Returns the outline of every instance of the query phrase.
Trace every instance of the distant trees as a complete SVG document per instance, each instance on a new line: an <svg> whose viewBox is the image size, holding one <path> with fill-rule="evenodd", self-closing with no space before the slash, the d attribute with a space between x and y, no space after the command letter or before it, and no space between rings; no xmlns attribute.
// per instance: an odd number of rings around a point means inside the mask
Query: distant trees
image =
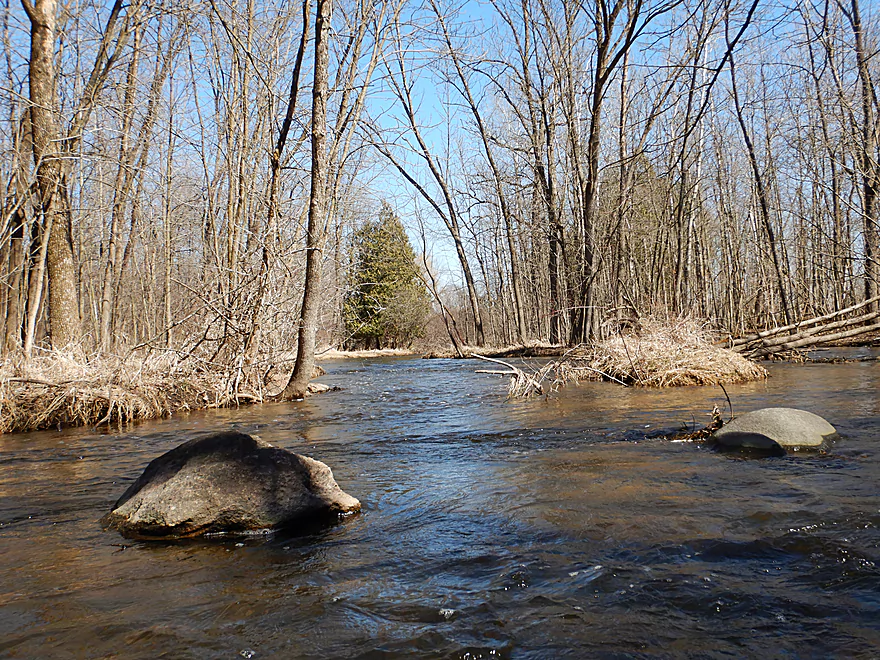
<svg viewBox="0 0 880 660"><path fill-rule="evenodd" d="M507 345L522 338L578 343L614 332L616 319L649 314L702 316L733 333L820 314L869 298L878 290L878 186L880 167L877 45L880 20L874 5L848 0L769 4L756 0L647 1L493 0L485 8L492 20L475 19L467 2L431 3L417 16L426 30L409 29L390 60L409 64L388 69L387 97L406 101L383 111L384 127L374 140L443 227L451 215L439 200L454 200L456 225L451 230L471 305L458 305L459 328L479 327L475 340ZM427 149L438 157L420 167Z"/></svg>
<svg viewBox="0 0 880 660"><path fill-rule="evenodd" d="M415 261L415 254L402 223L390 205L383 202L377 219L368 221L354 232L352 239L352 258L348 293L344 302L344 318L348 347L368 348L406 347L423 334L430 309L428 293L419 275Z"/></svg>
<svg viewBox="0 0 880 660"><path fill-rule="evenodd" d="M880 123L877 3L843 0L765 3L759 0L491 0L475 13L467 0L413 3L406 0L211 1L181 8L170 0L70 4L51 0L19 0L0 7L4 95L0 95L0 316L6 354L77 345L87 352L143 351L267 373L269 365L315 343L404 344L413 340L427 306L420 285L384 299L346 254L376 224L363 201L391 194L405 196L425 235L425 278L451 338L462 345L527 341L581 342L613 332L616 320L647 314L699 314L730 333L826 314L880 294ZM294 394L312 372L304 363Z"/></svg>

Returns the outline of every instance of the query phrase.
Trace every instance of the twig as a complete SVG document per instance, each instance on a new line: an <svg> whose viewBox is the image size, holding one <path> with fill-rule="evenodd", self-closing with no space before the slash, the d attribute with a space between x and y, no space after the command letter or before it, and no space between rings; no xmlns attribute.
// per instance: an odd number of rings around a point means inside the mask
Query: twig
<svg viewBox="0 0 880 660"><path fill-rule="evenodd" d="M730 414L730 418L728 421L728 424L734 417L731 400L727 391L723 383L718 383L724 393L728 403Z"/></svg>
<svg viewBox="0 0 880 660"><path fill-rule="evenodd" d="M635 377L635 381L639 381L643 380L642 376L639 371L635 365L631 356L628 349L624 336L621 333L620 337L623 347L629 361Z"/></svg>
<svg viewBox="0 0 880 660"><path fill-rule="evenodd" d="M572 371L583 370L587 370L600 375L606 378L614 381L626 387L630 387L631 385L617 378L612 375L600 370L594 368L587 365L579 365L581 366L571 367Z"/></svg>

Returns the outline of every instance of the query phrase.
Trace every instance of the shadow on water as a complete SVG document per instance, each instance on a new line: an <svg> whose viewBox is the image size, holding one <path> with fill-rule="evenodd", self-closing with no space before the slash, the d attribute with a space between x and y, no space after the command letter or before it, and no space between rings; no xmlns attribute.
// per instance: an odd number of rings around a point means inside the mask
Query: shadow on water
<svg viewBox="0 0 880 660"><path fill-rule="evenodd" d="M657 438L666 431L707 424L713 405L727 406L721 389L636 390L595 382L565 389L549 400L505 401L503 381L477 373L469 361L386 359L330 363L323 381L346 389L304 402L198 413L109 434L83 430L0 437L0 656L13 657L219 658L224 657L372 658L739 657L875 657L880 644L880 471L876 441L880 427L880 364L771 365L771 380L728 388L736 412L773 405L807 408L831 420L845 436L826 453L757 459L719 454L699 443L674 443ZM341 486L362 501L363 512L332 524L311 524L261 537L232 537L169 543L131 542L101 529L98 521L152 458L201 433L235 429L328 462Z"/></svg>

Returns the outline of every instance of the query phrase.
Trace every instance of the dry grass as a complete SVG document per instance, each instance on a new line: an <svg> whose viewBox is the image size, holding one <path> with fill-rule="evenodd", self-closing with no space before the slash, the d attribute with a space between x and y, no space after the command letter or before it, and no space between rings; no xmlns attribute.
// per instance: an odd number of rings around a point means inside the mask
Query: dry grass
<svg viewBox="0 0 880 660"><path fill-rule="evenodd" d="M713 344L715 337L699 322L685 319L668 322L647 319L640 322L637 329L627 334L620 334L594 344L573 349L559 360L547 364L531 376L530 380L540 383L550 382L552 386L584 380L610 380L629 386L665 387L695 385L713 385L745 382L763 379L769 375L766 369L737 353ZM522 396L534 391L522 378L511 378L511 396Z"/></svg>
<svg viewBox="0 0 880 660"><path fill-rule="evenodd" d="M637 334L620 335L607 339L596 346L590 361L591 368L633 385L660 387L695 385L711 385L746 382L766 378L769 374L763 367L730 350L714 345L715 337L701 324L692 320L678 320L668 324L646 319Z"/></svg>
<svg viewBox="0 0 880 660"><path fill-rule="evenodd" d="M0 433L19 432L71 426L95 426L166 417L181 411L235 406L244 403L260 402L271 397L266 393L281 391L288 371L285 364L271 370L243 367L230 367L195 361L180 362L175 353L105 357L84 359L60 352L48 352L32 359L8 358L0 364Z"/></svg>

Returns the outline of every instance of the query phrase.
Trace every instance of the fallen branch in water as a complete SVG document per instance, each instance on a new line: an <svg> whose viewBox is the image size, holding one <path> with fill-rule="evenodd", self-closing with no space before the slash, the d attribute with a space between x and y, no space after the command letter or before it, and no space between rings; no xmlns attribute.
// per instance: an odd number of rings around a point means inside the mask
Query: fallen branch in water
<svg viewBox="0 0 880 660"><path fill-rule="evenodd" d="M507 375L511 376L508 391L510 397L524 397L533 394L544 394L543 388L539 379L529 375L523 371L504 361L472 353L472 357L489 362L502 365L508 369L506 371L492 370L485 370L477 371L477 373L489 373L499 375Z"/></svg>
<svg viewBox="0 0 880 660"><path fill-rule="evenodd" d="M856 319L836 322L803 334L790 336L783 341L779 341L770 346L765 346L754 350L747 354L751 357L766 357L790 350L807 348L855 337L868 333L880 331L880 323L876 323L829 334L818 334L830 330L863 322L869 318L880 316L880 312Z"/></svg>
<svg viewBox="0 0 880 660"><path fill-rule="evenodd" d="M872 333L880 332L880 322L877 322L880 312L872 311L855 316L850 315L880 300L880 295L847 308L832 313L764 331L733 340L728 343L731 349L752 358L768 358L800 349L807 349L825 344L853 338Z"/></svg>
<svg viewBox="0 0 880 660"><path fill-rule="evenodd" d="M674 433L666 435L660 437L671 442L703 442L707 440L724 425L724 421L720 411L716 405L712 412L712 421L706 426L700 429L694 430L683 429Z"/></svg>
<svg viewBox="0 0 880 660"><path fill-rule="evenodd" d="M730 347L741 352L748 350L746 346L759 342L763 345L765 340L785 332L796 331L795 336L805 329L825 322L834 320L872 304L880 301L880 296L876 296L855 305L831 313L763 331L732 340L729 344Z"/></svg>
<svg viewBox="0 0 880 660"><path fill-rule="evenodd" d="M873 362L880 361L880 356L864 356L848 358L840 356L834 357L822 357L804 356L803 360L804 362L824 364L843 364L850 363Z"/></svg>

